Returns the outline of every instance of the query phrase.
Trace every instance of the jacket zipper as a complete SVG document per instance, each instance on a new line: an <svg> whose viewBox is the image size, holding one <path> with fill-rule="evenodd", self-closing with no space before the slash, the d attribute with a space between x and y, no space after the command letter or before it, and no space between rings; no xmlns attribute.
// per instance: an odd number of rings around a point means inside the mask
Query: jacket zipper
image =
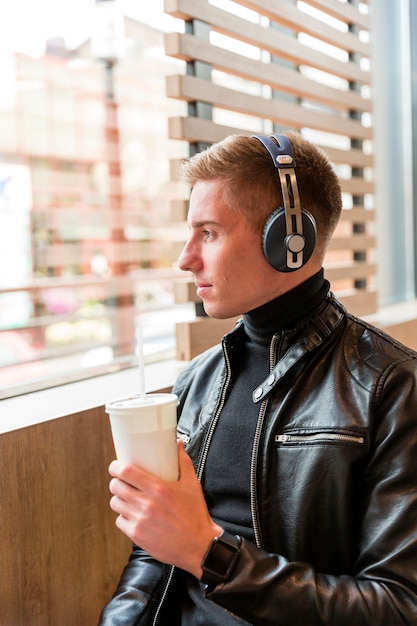
<svg viewBox="0 0 417 626"><path fill-rule="evenodd" d="M358 444L363 444L365 440L364 436L330 432L315 432L317 433L297 434L287 434L283 433L275 436L275 442L284 444L317 442L336 441Z"/></svg>
<svg viewBox="0 0 417 626"><path fill-rule="evenodd" d="M252 451L251 463L250 492L251 514L255 540L257 547L261 548L262 546L259 518L256 493L257 471L257 462L260 439L268 400L266 399L261 402L255 433ZM276 345L278 340L278 336L274 335L271 341L270 348L270 371L272 371L276 363Z"/></svg>
<svg viewBox="0 0 417 626"><path fill-rule="evenodd" d="M225 383L224 383L220 400L220 402L213 420L210 426L201 458L200 463L197 474L199 481L201 481L204 468L212 438L213 434L223 407L224 407L227 390L231 379L231 366L229 356L224 346L223 350L226 364L226 370L227 370Z"/></svg>
<svg viewBox="0 0 417 626"><path fill-rule="evenodd" d="M155 626L157 625L157 621L164 601L166 597L168 590L169 587L172 580L175 568L175 566L171 566L170 572L166 583L160 600L157 608L155 614L152 624Z"/></svg>
<svg viewBox="0 0 417 626"><path fill-rule="evenodd" d="M223 386L220 402L209 429L197 473L198 480L201 482L203 472L213 434L221 412L223 408L227 391L231 378L231 366L229 356L223 343L223 349L226 365L226 379ZM164 601L166 597L174 574L175 566L172 565L168 579L166 583L152 623L153 626L157 626L157 621Z"/></svg>

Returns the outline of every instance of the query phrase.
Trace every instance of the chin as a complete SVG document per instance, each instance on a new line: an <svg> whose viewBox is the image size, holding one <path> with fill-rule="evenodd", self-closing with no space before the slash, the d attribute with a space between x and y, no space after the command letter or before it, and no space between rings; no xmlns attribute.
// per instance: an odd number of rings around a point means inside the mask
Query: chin
<svg viewBox="0 0 417 626"><path fill-rule="evenodd" d="M213 303L203 302L203 307L205 312L207 316L213 319L224 320L233 318L240 317L242 313L240 312L234 312L233 310L225 309Z"/></svg>
<svg viewBox="0 0 417 626"><path fill-rule="evenodd" d="M212 311L204 309L207 315L207 316L213 319L223 320L233 318L238 316L239 315L226 311L220 311L216 310Z"/></svg>

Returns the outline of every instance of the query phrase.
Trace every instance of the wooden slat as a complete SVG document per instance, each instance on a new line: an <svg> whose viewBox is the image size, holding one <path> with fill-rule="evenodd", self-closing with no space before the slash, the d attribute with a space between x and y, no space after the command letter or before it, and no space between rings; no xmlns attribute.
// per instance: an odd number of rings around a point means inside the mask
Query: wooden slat
<svg viewBox="0 0 417 626"><path fill-rule="evenodd" d="M165 36L165 47L167 55L187 61L196 59L209 64L215 69L252 81L267 84L274 89L332 107L336 107L345 110L370 111L371 105L370 101L363 98L358 92L351 90L345 91L327 86L303 76L300 72L276 64L250 59L239 54L222 49L191 35L175 33L170 33Z"/></svg>
<svg viewBox="0 0 417 626"><path fill-rule="evenodd" d="M375 291L365 290L351 290L344 293L337 293L336 295L348 310L354 312L354 314L360 317L374 313L377 307L377 294Z"/></svg>
<svg viewBox="0 0 417 626"><path fill-rule="evenodd" d="M362 178L356 177L358 178L344 179L340 180L342 191L349 193L353 195L357 195L372 194L374 191L375 185L374 181L369 181Z"/></svg>
<svg viewBox="0 0 417 626"><path fill-rule="evenodd" d="M188 361L212 346L218 344L222 337L234 327L236 322L240 318L221 320L205 317L200 317L190 322L177 323L176 328L176 335L177 355L176 357L178 361Z"/></svg>
<svg viewBox="0 0 417 626"><path fill-rule="evenodd" d="M201 302L201 298L199 298L196 292L196 288L194 282L192 278L186 278L182 279L179 279L174 282L174 294L175 302L178 304L190 302Z"/></svg>
<svg viewBox="0 0 417 626"><path fill-rule="evenodd" d="M354 167L373 167L374 158L373 155L365 153L362 150L353 148L347 150L330 147L317 143L318 147L320 147L324 150L331 161L336 164L345 164Z"/></svg>
<svg viewBox="0 0 417 626"><path fill-rule="evenodd" d="M355 262L336 265L332 265L324 264L326 277L332 282L333 281L350 278L355 280L369 277L374 275L376 270L376 265L372 263Z"/></svg>
<svg viewBox="0 0 417 626"><path fill-rule="evenodd" d="M299 65L308 65L350 81L355 81L365 85L370 84L370 73L361 69L357 63L351 62L341 62L323 53L306 46L293 38L281 32L278 38L276 30L266 28L238 17L211 5L193 0L165 0L165 12L176 17L186 20L196 18L210 25L216 31L267 51L271 54Z"/></svg>
<svg viewBox="0 0 417 626"><path fill-rule="evenodd" d="M370 23L368 15L361 13L355 5L348 2L344 3L340 2L336 2L333 0L303 0L308 4L326 13L330 16L350 24L355 24L366 30L370 30Z"/></svg>
<svg viewBox="0 0 417 626"><path fill-rule="evenodd" d="M298 105L282 101L244 93L214 84L210 81L187 75L168 76L167 83L167 92L170 97L192 101L200 100L210 103L219 108L269 119L281 124L295 125L299 127L308 126L320 129L327 132L339 132L360 138L370 138L370 131L358 121L338 116L327 111L322 112Z"/></svg>
<svg viewBox="0 0 417 626"><path fill-rule="evenodd" d="M168 119L168 132L171 139L185 140L192 143L196 142L213 143L220 141L228 135L239 133L247 135L253 134L246 130L228 126L221 126L214 123L210 120L195 118L172 117Z"/></svg>
<svg viewBox="0 0 417 626"><path fill-rule="evenodd" d="M324 22L319 20L297 8L296 4L292 4L285 0L254 0L244 0L241 4L269 18L272 22L277 23L291 30L298 32L302 32L321 40L326 43L337 47L352 53L358 53L365 56L369 56L369 45L365 42L361 41L358 36L350 32L342 32Z"/></svg>
<svg viewBox="0 0 417 626"><path fill-rule="evenodd" d="M307 126L316 128L329 133L348 134L352 131L352 136L359 138L370 138L370 132L368 128L361 127L358 123L319 114L281 101L278 107L275 103L274 121L288 127L300 128ZM215 124L211 121L199 118L193 118L173 117L168 120L169 138L197 142L210 143L219 141L228 135L235 134L243 134L250 135L254 132L241 128ZM316 126L308 125L308 122L316 122Z"/></svg>
<svg viewBox="0 0 417 626"><path fill-rule="evenodd" d="M343 209L341 214L340 221L348 221L356 223L371 222L375 220L375 211L366 209L363 207L355 207L351 209Z"/></svg>
<svg viewBox="0 0 417 626"><path fill-rule="evenodd" d="M342 250L349 249L353 251L367 250L375 247L376 243L376 240L374 236L363 234L355 234L348 237L333 237L329 245L329 250Z"/></svg>

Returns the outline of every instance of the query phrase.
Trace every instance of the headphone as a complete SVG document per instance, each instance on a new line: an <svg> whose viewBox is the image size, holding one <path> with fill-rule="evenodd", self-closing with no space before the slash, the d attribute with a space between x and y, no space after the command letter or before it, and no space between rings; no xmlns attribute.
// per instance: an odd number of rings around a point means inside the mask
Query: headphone
<svg viewBox="0 0 417 626"><path fill-rule="evenodd" d="M264 145L271 157L275 167L277 168L284 204L275 209L266 220L262 235L262 247L265 258L272 267L281 272L291 272L299 269L307 263L311 256L315 247L317 230L314 218L308 211L301 207L295 170L295 163L291 143L288 137L284 135L258 136L252 135Z"/></svg>

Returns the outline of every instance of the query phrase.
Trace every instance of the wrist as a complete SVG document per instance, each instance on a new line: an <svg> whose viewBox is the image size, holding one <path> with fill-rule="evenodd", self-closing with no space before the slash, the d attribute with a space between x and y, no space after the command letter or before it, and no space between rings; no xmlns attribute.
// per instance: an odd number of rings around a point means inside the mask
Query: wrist
<svg viewBox="0 0 417 626"><path fill-rule="evenodd" d="M201 563L214 537L221 535L223 532L223 528L211 520L211 524L209 528L205 530L203 536L197 537L196 535L196 542L198 538L198 548L193 552L192 561L185 569L195 576L199 580L202 575Z"/></svg>

